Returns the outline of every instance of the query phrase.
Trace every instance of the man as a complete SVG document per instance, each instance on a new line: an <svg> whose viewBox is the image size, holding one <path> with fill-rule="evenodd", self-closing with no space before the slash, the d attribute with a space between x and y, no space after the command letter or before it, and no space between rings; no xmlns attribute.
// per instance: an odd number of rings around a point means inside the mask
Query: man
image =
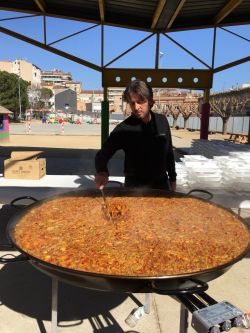
<svg viewBox="0 0 250 333"><path fill-rule="evenodd" d="M168 189L174 191L176 190L176 177L174 156L172 144L172 140L169 125L167 119L164 115L154 113L150 110L154 104L152 88L145 82L139 80L135 80L130 82L123 95L124 100L129 104L132 111L132 115L118 125L112 132L100 151L97 154L95 160L96 173L95 180L98 188L102 189L107 183L109 178L109 174L107 166L108 162L116 151L122 149L125 153L124 170L126 187L141 187L157 189Z"/></svg>

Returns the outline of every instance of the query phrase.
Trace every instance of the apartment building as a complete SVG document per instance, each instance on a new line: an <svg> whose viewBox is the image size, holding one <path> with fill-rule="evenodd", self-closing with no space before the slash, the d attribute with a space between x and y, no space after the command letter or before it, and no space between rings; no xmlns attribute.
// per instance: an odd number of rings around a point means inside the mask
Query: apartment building
<svg viewBox="0 0 250 333"><path fill-rule="evenodd" d="M165 104L171 102L182 102L186 100L191 98L193 100L197 101L199 94L194 94L187 91L187 92L181 91L177 89L173 88L154 88L153 91L153 97L155 101L156 105ZM112 87L108 89L108 98L110 105L110 110L113 112L124 112L127 108L127 103L123 101L123 95L125 88L120 88Z"/></svg>
<svg viewBox="0 0 250 333"><path fill-rule="evenodd" d="M47 84L51 86L65 86L65 83L71 81L72 81L72 77L71 73L66 73L60 70L56 70L55 68L55 70L43 71L41 72L41 76L42 84L43 86Z"/></svg>
<svg viewBox="0 0 250 333"><path fill-rule="evenodd" d="M78 94L78 96L77 107L79 111L88 111L95 110L97 111L101 110L101 101L103 101L103 90L82 90L80 94ZM125 88L110 88L108 89L109 111L112 112L122 112L123 108L122 95Z"/></svg>
<svg viewBox="0 0 250 333"><path fill-rule="evenodd" d="M103 91L101 90L81 90L81 91L77 96L77 107L78 111L86 111L99 110L101 107L101 101L103 101Z"/></svg>
<svg viewBox="0 0 250 333"><path fill-rule="evenodd" d="M111 87L108 90L108 98L110 106L110 110L113 112L117 112L122 113L125 107L122 97L125 89L126 88Z"/></svg>
<svg viewBox="0 0 250 333"><path fill-rule="evenodd" d="M16 74L22 78L22 79L27 81L30 82L32 88L40 88L41 84L41 69L35 65L22 59L18 59L14 61L13 61L6 60L0 61L0 70L5 71Z"/></svg>
<svg viewBox="0 0 250 333"><path fill-rule="evenodd" d="M81 92L81 84L80 82L72 81L71 82L67 82L65 83L65 87L74 91L78 94L82 93Z"/></svg>
<svg viewBox="0 0 250 333"><path fill-rule="evenodd" d="M70 89L74 91L78 94L81 92L81 83L76 81L72 81L72 74L70 73L66 73L61 70L53 70L49 71L42 71L41 76L42 83L42 87L51 89L51 90L63 88L61 89Z"/></svg>
<svg viewBox="0 0 250 333"><path fill-rule="evenodd" d="M5 71L9 73L13 73L13 66L12 61L7 60L4 60L0 61L0 69L1 71Z"/></svg>

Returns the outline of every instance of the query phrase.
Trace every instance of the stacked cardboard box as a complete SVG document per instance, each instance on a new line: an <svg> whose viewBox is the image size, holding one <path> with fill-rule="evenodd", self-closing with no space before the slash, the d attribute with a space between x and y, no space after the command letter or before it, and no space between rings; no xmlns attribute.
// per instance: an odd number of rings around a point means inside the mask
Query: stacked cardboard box
<svg viewBox="0 0 250 333"><path fill-rule="evenodd" d="M29 179L34 180L39 179L46 175L46 158L39 158L42 152L43 151L13 151L10 158L4 161L4 177L10 179Z"/></svg>

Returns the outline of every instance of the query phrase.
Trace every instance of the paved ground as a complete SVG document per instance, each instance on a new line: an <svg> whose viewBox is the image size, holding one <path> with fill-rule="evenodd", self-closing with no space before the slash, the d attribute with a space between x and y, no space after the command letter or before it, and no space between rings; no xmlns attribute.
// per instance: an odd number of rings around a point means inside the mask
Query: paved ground
<svg viewBox="0 0 250 333"><path fill-rule="evenodd" d="M174 333L179 332L179 304L170 297L152 294L150 315L145 315L132 330L124 321L132 309L139 305L145 299L143 294L130 295L118 293L106 293L88 290L67 285L62 283L59 289L59 322L58 333ZM51 279L27 263L1 265L0 276L0 318L0 333L43 333L50 332L51 298ZM57 174L65 182L64 175L80 175L93 174L93 157L96 151L100 146L100 137L93 134L98 127L93 127L92 135L73 135L63 134L42 136L34 133L27 135L12 135L10 143L0 147L0 162L7 158L12 150L21 149L44 149L48 162L48 174L53 175ZM234 266L224 275L209 283L209 294L219 301L228 300L246 312L250 312L250 269L248 256ZM16 209L9 205L11 199L27 190L30 194L31 188L12 185L8 187L0 185L0 234L1 243L6 242L5 228L9 218L16 213ZM177 159L190 148L191 140L199 138L199 132L172 131ZM227 207L235 209L243 197L232 193L226 193L216 192L214 201ZM112 167L112 174L119 176L122 171L122 154L118 154L115 158ZM52 188L35 186L33 190L39 195L49 195ZM243 215L250 224L250 211L243 211ZM220 135L213 135L209 138L224 138ZM234 332L243 333L243 329L234 329ZM189 332L195 332L190 327Z"/></svg>
<svg viewBox="0 0 250 333"><path fill-rule="evenodd" d="M65 130L65 134L57 133L56 127L61 125L44 125L39 122L32 124L33 131L29 134L17 134L25 130L25 124L15 124L11 125L10 132L10 142L0 146L0 173L3 173L3 160L10 156L11 151L20 150L40 150L44 152L42 156L47 158L47 170L48 174L94 174L93 162L95 154L101 145L100 130L100 125L92 125L88 124L80 125L75 125L67 124L67 128L72 132ZM181 130L172 130L173 144L176 148L176 160L178 161L182 154L188 153L193 139L199 139L199 131L192 132ZM123 152L118 152L114 157L110 163L110 172L115 176L121 176L123 168L122 166ZM214 134L209 136L210 139L223 139L229 137L218 134ZM42 135L41 128L46 129L53 130L53 132L49 131ZM67 158L67 163L62 163L63 158ZM111 130L115 126L109 126Z"/></svg>
<svg viewBox="0 0 250 333"><path fill-rule="evenodd" d="M25 133L34 134L46 134L67 135L100 135L101 128L101 124L92 124L84 123L79 125L66 123L62 126L61 124L43 124L37 121L34 121L29 124L27 123L18 123L10 124L10 133L15 134L27 134ZM109 128L111 130L116 126L110 124Z"/></svg>
<svg viewBox="0 0 250 333"><path fill-rule="evenodd" d="M81 125L69 124L64 124L64 131L62 131L62 126L58 124L51 125L47 124L42 124L39 122L35 122L30 125L31 130L28 136L26 138L27 131L27 127L25 123L19 124L10 124L10 131L11 135L9 145L15 146L17 142L19 146L23 144L32 145L33 141L36 146L43 139L42 145L46 147L85 148L100 148L100 139L101 129L100 125L94 124L87 124L85 123ZM188 141L199 138L199 132L194 130L194 132L183 130L178 130L172 129L172 133L175 138L180 138ZM229 137L229 135L222 135L218 133L209 135L209 139L224 139ZM110 131L116 126L110 125L109 127ZM30 137L33 140L26 140ZM44 137L45 133L47 137ZM65 142L67 146L64 146Z"/></svg>

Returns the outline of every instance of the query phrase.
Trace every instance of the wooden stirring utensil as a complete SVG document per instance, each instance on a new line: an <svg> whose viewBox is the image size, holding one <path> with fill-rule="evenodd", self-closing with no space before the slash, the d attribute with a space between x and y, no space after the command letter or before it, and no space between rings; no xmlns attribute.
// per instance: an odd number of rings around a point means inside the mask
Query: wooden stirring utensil
<svg viewBox="0 0 250 333"><path fill-rule="evenodd" d="M110 213L108 207L105 195L104 194L104 190L102 189L100 189L102 195L103 201L103 206L105 215L109 220L113 221Z"/></svg>

